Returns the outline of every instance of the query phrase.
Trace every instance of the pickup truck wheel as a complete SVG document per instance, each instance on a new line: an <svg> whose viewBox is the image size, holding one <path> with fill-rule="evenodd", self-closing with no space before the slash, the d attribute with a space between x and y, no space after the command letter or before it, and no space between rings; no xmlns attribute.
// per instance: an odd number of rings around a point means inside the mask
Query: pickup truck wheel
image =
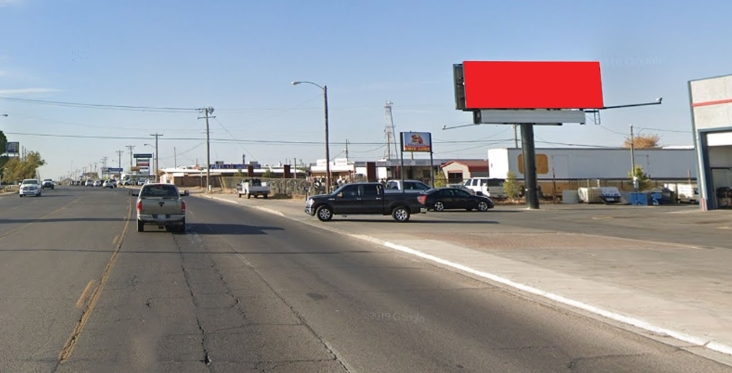
<svg viewBox="0 0 732 373"><path fill-rule="evenodd" d="M241 198L241 193L240 194L239 192L238 197Z"/></svg>
<svg viewBox="0 0 732 373"><path fill-rule="evenodd" d="M247 194L247 199L250 199L251 198L251 194Z"/></svg>
<svg viewBox="0 0 732 373"><path fill-rule="evenodd" d="M268 198L268 194L264 194L263 196L265 200L266 199Z"/></svg>
<svg viewBox="0 0 732 373"><path fill-rule="evenodd" d="M333 213L330 207L326 206L320 206L316 211L317 218L321 221L328 221L332 219L333 215Z"/></svg>
<svg viewBox="0 0 732 373"><path fill-rule="evenodd" d="M485 212L489 210L489 208L488 203L484 201L480 201L478 204L478 210L482 212Z"/></svg>
<svg viewBox="0 0 732 373"><path fill-rule="evenodd" d="M144 223L142 221L138 220L137 223L137 232L143 232L144 230Z"/></svg>
<svg viewBox="0 0 732 373"><path fill-rule="evenodd" d="M434 211L440 212L444 211L445 207L443 203L444 202L438 201L437 200L434 204Z"/></svg>
<svg viewBox="0 0 732 373"><path fill-rule="evenodd" d="M406 222L409 220L410 216L410 212L406 207L402 206L397 206L392 212L392 216L396 221L401 222Z"/></svg>

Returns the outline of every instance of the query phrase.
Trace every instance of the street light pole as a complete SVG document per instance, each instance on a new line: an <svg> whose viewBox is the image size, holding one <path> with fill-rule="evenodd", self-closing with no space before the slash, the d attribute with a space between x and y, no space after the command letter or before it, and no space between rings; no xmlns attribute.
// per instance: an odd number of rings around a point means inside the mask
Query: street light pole
<svg viewBox="0 0 732 373"><path fill-rule="evenodd" d="M637 188L637 183L635 171L635 167L634 146L634 137L633 126L634 125L630 124L630 139L631 161L631 176L633 181L633 185L634 191L638 192L637 191L638 187Z"/></svg>
<svg viewBox="0 0 732 373"><path fill-rule="evenodd" d="M331 193L331 178L330 163L329 140L329 121L328 106L327 85L321 86L315 83L307 81L294 81L290 84L294 85L305 84L310 84L315 86L319 88L323 91L324 101L324 114L325 136L325 146L326 168L326 193Z"/></svg>

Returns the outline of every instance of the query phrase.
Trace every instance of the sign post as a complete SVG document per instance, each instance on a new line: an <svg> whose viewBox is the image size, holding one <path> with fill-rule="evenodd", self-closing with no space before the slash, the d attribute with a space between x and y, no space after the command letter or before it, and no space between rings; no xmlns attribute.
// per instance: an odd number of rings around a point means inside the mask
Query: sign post
<svg viewBox="0 0 732 373"><path fill-rule="evenodd" d="M400 173L402 184L402 190L404 193L404 157L403 153L406 151L414 153L415 152L430 152L430 173L432 181L431 184L434 188L433 161L433 155L431 139L431 133L427 132L400 132L401 152L401 160Z"/></svg>

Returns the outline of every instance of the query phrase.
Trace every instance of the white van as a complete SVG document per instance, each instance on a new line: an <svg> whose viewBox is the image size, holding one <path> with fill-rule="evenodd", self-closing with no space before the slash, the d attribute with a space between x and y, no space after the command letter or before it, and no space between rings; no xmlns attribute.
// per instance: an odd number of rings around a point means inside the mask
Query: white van
<svg viewBox="0 0 732 373"><path fill-rule="evenodd" d="M676 193L676 197L679 202L686 203L699 203L699 190L697 184L679 183L671 183L669 184L664 184L664 187L671 190Z"/></svg>
<svg viewBox="0 0 732 373"><path fill-rule="evenodd" d="M503 189L503 184L505 181L505 179L492 178L484 177L474 177L476 178L471 178L465 181L464 184L466 187L476 192L480 192L485 195L489 197L499 198L503 198L506 196Z"/></svg>

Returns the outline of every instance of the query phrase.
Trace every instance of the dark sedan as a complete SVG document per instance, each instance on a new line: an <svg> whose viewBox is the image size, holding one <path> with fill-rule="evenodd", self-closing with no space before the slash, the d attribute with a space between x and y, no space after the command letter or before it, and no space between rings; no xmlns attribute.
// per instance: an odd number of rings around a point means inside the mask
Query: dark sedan
<svg viewBox="0 0 732 373"><path fill-rule="evenodd" d="M473 195L461 189L445 187L428 190L418 197L428 210L433 210L438 212L450 209L464 209L468 211L476 210L484 212L494 207L493 201L489 198L483 195Z"/></svg>

